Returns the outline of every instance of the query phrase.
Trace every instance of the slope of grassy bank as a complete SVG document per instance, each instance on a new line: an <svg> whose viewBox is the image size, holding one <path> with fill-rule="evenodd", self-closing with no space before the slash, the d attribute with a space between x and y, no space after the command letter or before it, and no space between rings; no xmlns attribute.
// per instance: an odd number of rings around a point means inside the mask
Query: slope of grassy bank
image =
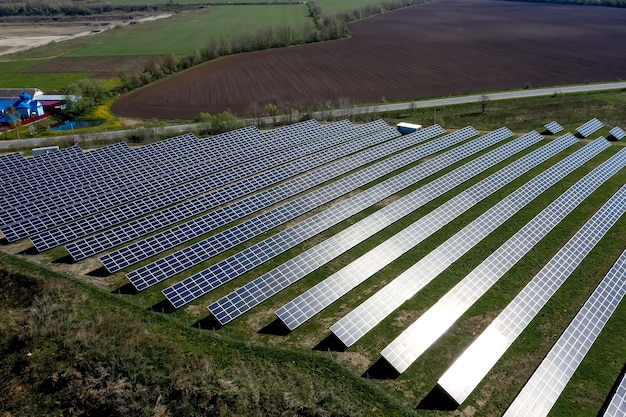
<svg viewBox="0 0 626 417"><path fill-rule="evenodd" d="M402 408L366 380L360 378L322 354L305 351L277 349L226 340L222 336L178 325L170 319L144 311L70 278L5 254L0 254L0 282L3 289L0 307L0 371L4 377L0 382L0 414L13 416L96 415L163 416L225 415L232 416L317 416L380 415L391 416L414 415L411 411Z"/></svg>

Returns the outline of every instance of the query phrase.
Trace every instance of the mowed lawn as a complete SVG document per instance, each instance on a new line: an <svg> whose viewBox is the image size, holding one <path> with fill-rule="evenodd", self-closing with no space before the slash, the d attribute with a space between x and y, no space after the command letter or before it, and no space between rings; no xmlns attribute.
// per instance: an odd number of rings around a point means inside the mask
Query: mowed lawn
<svg viewBox="0 0 626 417"><path fill-rule="evenodd" d="M270 27L276 28L291 27L298 31L304 27L312 27L313 23L304 4L293 5L268 5L220 6L210 7L190 13L186 13L148 23L133 25L109 31L100 35L89 45L73 51L65 56L78 57L179 54L192 53L197 49L202 50L210 39L221 38L228 39L247 32L254 33L262 29Z"/></svg>

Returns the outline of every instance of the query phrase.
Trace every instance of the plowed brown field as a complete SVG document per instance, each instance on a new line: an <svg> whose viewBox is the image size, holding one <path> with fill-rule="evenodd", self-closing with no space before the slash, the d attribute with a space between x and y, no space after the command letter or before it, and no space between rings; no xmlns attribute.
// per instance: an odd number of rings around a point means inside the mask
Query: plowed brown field
<svg viewBox="0 0 626 417"><path fill-rule="evenodd" d="M216 113L227 109L239 115L248 115L252 102L263 103L273 99L279 102L317 102L348 97L359 103L379 103L383 97L388 100L403 100L483 91L524 88L528 83L534 87L626 79L626 9L590 6L560 5L491 0L435 0L424 5L415 6L351 24L352 39L234 56L203 65L122 98L113 104L113 111L118 115L143 118L192 119L201 112Z"/></svg>

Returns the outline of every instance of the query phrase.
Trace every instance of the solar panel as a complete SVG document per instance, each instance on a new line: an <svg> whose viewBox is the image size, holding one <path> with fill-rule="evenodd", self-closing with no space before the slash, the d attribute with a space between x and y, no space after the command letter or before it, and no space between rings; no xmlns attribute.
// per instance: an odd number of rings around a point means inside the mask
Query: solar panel
<svg viewBox="0 0 626 417"><path fill-rule="evenodd" d="M171 303L177 307L186 303L222 284L229 281L293 246L344 220L375 203L438 171L443 161L457 157L464 152L475 153L480 149L502 140L496 135L487 135L482 138L462 146L439 157L431 159L378 184L263 241L162 291ZM407 155L399 154L339 181L331 186L347 181L358 187L355 183L364 184L372 181L372 174L369 170L385 175L401 167L396 159L404 160ZM460 131L442 138L413 149L419 154L440 147L456 135L473 135L473 128L464 132ZM236 234L245 236L263 231L257 222L247 225L243 223L244 228L239 229ZM295 214L301 214L320 204L316 200L315 203L297 203L300 208ZM327 186L317 190L316 199L322 198L327 202L331 188ZM223 246L224 238L219 235L212 237L218 241L212 245L212 251L217 242ZM283 217L285 212L279 212L271 215ZM245 262L244 267L240 266L240 261ZM205 246L209 241L202 241ZM288 218L296 218L292 214Z"/></svg>
<svg viewBox="0 0 626 417"><path fill-rule="evenodd" d="M603 127L603 123L596 118L594 118L580 126L575 130L584 138L588 137Z"/></svg>
<svg viewBox="0 0 626 417"><path fill-rule="evenodd" d="M383 131L374 133L375 136L367 137L357 145L352 143L346 144L343 150L334 148L303 163L297 162L280 168L278 173L295 175L307 171L307 173L217 210L193 219L140 241L114 251L100 259L109 272L114 272L200 236L236 220L294 196L363 166L382 157L401 150L434 136L444 129L437 127L427 132L421 137L415 136L405 141L401 138L375 146L331 164L331 161L344 155L397 136L393 128L389 127ZM219 202L224 203L239 197L239 191L244 192L245 188L235 184L235 194L229 189L218 190L215 194L220 197L228 193L228 198L221 198ZM270 172L271 181L263 181L255 187L258 189L271 186L286 176ZM215 195L207 195L208 203L214 203L210 206L203 203L205 211L215 206ZM108 236L101 240L113 243L121 243L105 231ZM67 247L74 246L84 252L81 241ZM140 224L139 231L148 230L144 225ZM317 170L311 169L323 164L328 164ZM145 223L141 219L136 223ZM144 252L150 253L147 257ZM174 208L168 211L178 210Z"/></svg>
<svg viewBox="0 0 626 417"><path fill-rule="evenodd" d="M562 131L563 127L557 122L556 121L552 121L544 126L549 133L553 135L558 133Z"/></svg>
<svg viewBox="0 0 626 417"><path fill-rule="evenodd" d="M420 219L396 237L404 241L401 246L408 248L417 244L460 215L487 195L490 187L493 191L504 186L517 176L553 156L577 141L572 135L568 134L525 156L461 193ZM462 171L469 171L464 166L453 171L380 210L374 214L312 248L286 263L291 264L296 263L302 268L302 262L307 265L306 271L315 269L411 212L403 206L415 210L418 206L414 201L416 196L424 194L434 198L450 190L448 177L460 183L470 178ZM354 288L383 267L383 263L374 253L384 253L385 249L382 245L379 249L361 257L348 267L337 272L277 310L276 315L289 329L293 330ZM276 292L285 286L284 281L291 283L305 275L290 269L287 279L282 276L280 284L266 285ZM466 165L474 164L480 169L482 162L479 157ZM363 263L367 263L368 273L362 274ZM392 257L386 257L385 264L391 261ZM376 268L372 267L371 262L379 263ZM481 194L477 193L484 187L485 192ZM264 276L272 276L272 270ZM542 137L534 132L531 136Z"/></svg>
<svg viewBox="0 0 626 417"><path fill-rule="evenodd" d="M11 153L13 154L4 155L0 157L0 171L4 172L5 171L14 171L21 168L24 162L23 156L19 153Z"/></svg>
<svg viewBox="0 0 626 417"><path fill-rule="evenodd" d="M390 262L414 246L458 215L524 172L520 164L514 163L463 192L434 213L428 214L425 222L418 221L381 245L380 250L359 259L364 261L351 264L355 270L372 270ZM303 256L297 257L253 281L209 306L209 310L221 324L226 324L290 285L301 277L314 270ZM414 207L407 207L402 215L394 214L395 220L442 194L459 184L541 140L541 135L533 133L509 143L480 157L419 189L421 192L415 192L393 203L393 206L410 196ZM324 303L331 303L339 292L347 290L347 285L315 286L312 292ZM391 223L384 215L373 220L375 226L359 233L360 237L356 244L380 230ZM311 315L315 295L299 305ZM324 255L333 251L330 245L325 245ZM339 244L344 251L351 247ZM323 256L319 261L323 264L327 257ZM341 291L334 291L338 286ZM297 315L303 319L305 315Z"/></svg>
<svg viewBox="0 0 626 417"><path fill-rule="evenodd" d="M463 402L542 308L598 242L626 210L626 186L624 186L605 203L559 251L524 288L487 328L465 351L439 379L438 384L446 392L459 404Z"/></svg>
<svg viewBox="0 0 626 417"><path fill-rule="evenodd" d="M347 346L351 346L407 300L412 297L439 274L512 216L551 186L610 145L604 138L600 138L559 162L528 182L492 207L384 287L332 326L331 331Z"/></svg>
<svg viewBox="0 0 626 417"><path fill-rule="evenodd" d="M505 413L504 417L522 416L535 417L547 416L549 412L607 322L623 298L626 291L626 252L625 250L608 273L549 352Z"/></svg>
<svg viewBox="0 0 626 417"><path fill-rule="evenodd" d="M248 170L255 166L260 172L230 185L205 193L210 178L204 178L192 183L187 183L179 187L100 213L43 233L32 238L33 243L38 251L46 250L161 208L185 200L184 202L143 218L70 245L67 248L73 259L80 260L175 223L251 193L361 149L378 143L396 136L395 131L382 121L376 121L348 131L344 131L328 138L313 142L275 154L271 158L248 163L250 168L242 167L233 169ZM362 134L370 134L357 141L349 141L349 138L357 137ZM283 163L303 155L302 159L293 160L288 164ZM304 154L305 151L314 152L309 155ZM318 151L322 144L327 146ZM188 199L199 194L196 198Z"/></svg>
<svg viewBox="0 0 626 417"><path fill-rule="evenodd" d="M126 148L127 152L108 152L104 150L96 150L82 155L82 151L72 158L63 160L61 164L49 166L37 165L37 169L30 169L28 174L13 175L10 183L4 183L5 191L9 186L12 191L10 198L14 200L5 202L10 206L15 206L37 199L43 199L47 197L55 197L64 192L77 189L103 181L111 182L118 178L123 177L127 171L135 171L140 170L145 166L151 166L156 162L158 157L154 155L150 156L138 155L135 151L131 151L126 147L117 146L121 148ZM186 134L185 138L193 143L197 143L197 138L191 134ZM109 158L97 158L103 153L107 154Z"/></svg>
<svg viewBox="0 0 626 417"><path fill-rule="evenodd" d="M172 167L174 162L178 168L190 170L196 167L195 161L202 159L202 155L195 153L189 153L186 157L184 151L180 150L165 157L145 160L143 168L149 167L151 172L140 168L131 172L124 172L114 181L100 173L87 178L79 176L81 184L77 187L70 186L66 189L60 190L63 184L73 184L66 181L59 181L58 177L52 176L49 183L39 184L43 187L51 186L54 190L61 191L44 198L37 197L37 188L30 189L25 200L21 202L16 201L0 210L0 220L3 225L9 225L34 218L46 213L55 211L63 207L81 203L94 205L102 200L113 199L133 198L138 191L148 192L157 187L162 187L166 184L157 184L158 179L165 180L169 177L176 177L180 172ZM95 177L97 181L90 181ZM148 174L153 171L153 175Z"/></svg>
<svg viewBox="0 0 626 417"><path fill-rule="evenodd" d="M19 208L13 207L9 210L0 211L0 217L20 216L25 219L1 228L7 238L12 241L85 217L88 213L95 213L141 198L146 195L164 190L191 180L212 174L216 187L258 172L264 161L271 159L271 153L281 149L289 148L309 139L307 135L302 134L296 138L284 138L258 147L251 147L245 152L236 152L221 156L207 164L202 153L191 153L189 158L170 156L171 164L152 165L152 174L145 179L146 173L137 173L130 177L126 177L123 182L110 185L110 190L103 193L95 193L84 186L82 192L86 199L74 198L69 205L52 210L40 201L27 207L23 206ZM232 166L244 160L250 160L265 155L266 157L254 161L258 165ZM61 196L55 196L55 204L63 204ZM227 170L222 170L227 167L232 167Z"/></svg>
<svg viewBox="0 0 626 417"><path fill-rule="evenodd" d="M622 380L611 400L603 416L604 417L624 417L626 414L626 376L625 374Z"/></svg>
<svg viewBox="0 0 626 417"><path fill-rule="evenodd" d="M382 355L398 372L402 373L443 334L483 295L513 266L586 198L609 178L626 165L626 152L615 156L588 174L567 190L496 250L402 333L382 351Z"/></svg>
<svg viewBox="0 0 626 417"><path fill-rule="evenodd" d="M615 140L620 140L624 138L626 135L626 133L621 127L617 126L613 128L609 132L611 137L617 139Z"/></svg>

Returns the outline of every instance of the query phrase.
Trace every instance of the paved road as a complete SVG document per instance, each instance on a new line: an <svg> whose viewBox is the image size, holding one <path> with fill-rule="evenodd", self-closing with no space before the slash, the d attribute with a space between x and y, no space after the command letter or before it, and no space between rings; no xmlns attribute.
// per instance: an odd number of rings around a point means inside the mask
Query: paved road
<svg viewBox="0 0 626 417"><path fill-rule="evenodd" d="M347 109L340 109L332 111L333 116L340 118L353 115L377 112L394 111L415 108L439 107L458 104L475 103L481 100L482 94L468 95L400 103L385 104ZM98 141L109 141L114 142L133 131L131 130L87 134L59 136L42 138L0 141L0 150L5 152L12 149L22 149L54 145L62 141L75 140L79 143ZM556 93L561 94L611 90L618 89L626 89L626 82L609 83L569 86L522 90L486 94L490 101L545 96L552 95ZM194 124L174 125L155 128L155 130L174 134L198 129L202 125ZM242 121L246 126L254 123L253 119L243 119ZM264 121L267 125L272 123L272 118L265 118ZM318 112L313 115L317 117L323 116L322 112Z"/></svg>
<svg viewBox="0 0 626 417"><path fill-rule="evenodd" d="M626 82L609 83L571 86L521 90L486 94L490 101L520 98L547 96L555 94L575 93L621 89L626 89ZM352 110L352 114L361 114L371 112L374 108L377 112L403 110L411 108L419 108L438 107L458 104L475 103L481 100L482 94L473 95L459 96L411 102L389 104L357 108ZM346 110L337 110L333 114L337 116L345 114Z"/></svg>

